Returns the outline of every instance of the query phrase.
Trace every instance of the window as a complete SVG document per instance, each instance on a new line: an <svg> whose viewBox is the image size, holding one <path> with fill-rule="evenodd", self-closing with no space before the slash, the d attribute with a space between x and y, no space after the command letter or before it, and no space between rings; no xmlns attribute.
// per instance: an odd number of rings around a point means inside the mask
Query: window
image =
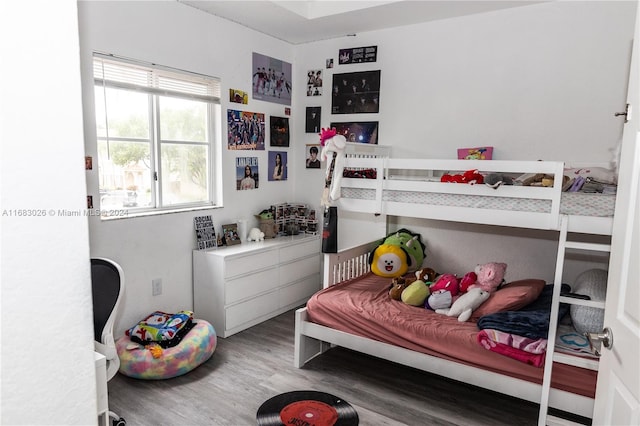
<svg viewBox="0 0 640 426"><path fill-rule="evenodd" d="M218 176L222 175L215 170L215 160L220 154L220 80L215 78L96 53L93 62L95 91L100 207L102 217L109 217L110 210L122 217L122 208L132 213L179 210L220 204Z"/></svg>

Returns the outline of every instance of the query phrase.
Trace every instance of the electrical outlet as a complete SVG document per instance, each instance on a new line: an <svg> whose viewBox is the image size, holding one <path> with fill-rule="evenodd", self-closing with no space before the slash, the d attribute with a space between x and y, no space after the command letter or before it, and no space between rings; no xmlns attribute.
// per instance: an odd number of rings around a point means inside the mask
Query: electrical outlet
<svg viewBox="0 0 640 426"><path fill-rule="evenodd" d="M152 295L154 296L161 295L162 293L162 280L159 278L152 280Z"/></svg>

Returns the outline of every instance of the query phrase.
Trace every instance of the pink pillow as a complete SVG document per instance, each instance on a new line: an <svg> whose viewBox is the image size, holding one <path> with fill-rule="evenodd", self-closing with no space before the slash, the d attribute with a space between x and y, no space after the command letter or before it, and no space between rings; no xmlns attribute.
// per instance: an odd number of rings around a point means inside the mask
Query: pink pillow
<svg viewBox="0 0 640 426"><path fill-rule="evenodd" d="M477 319L482 316L498 312L507 311L512 311L520 309L536 300L540 295L546 284L545 280L535 279L526 279L508 283L503 287L491 294L489 298L472 313L472 319Z"/></svg>

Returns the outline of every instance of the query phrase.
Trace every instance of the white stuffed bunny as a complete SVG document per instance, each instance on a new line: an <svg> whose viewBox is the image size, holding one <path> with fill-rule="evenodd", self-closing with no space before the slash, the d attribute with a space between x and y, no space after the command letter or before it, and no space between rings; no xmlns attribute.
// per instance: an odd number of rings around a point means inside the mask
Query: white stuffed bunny
<svg viewBox="0 0 640 426"><path fill-rule="evenodd" d="M472 312L476 309L490 297L490 293L478 288L473 288L458 298L449 309L437 309L435 313L443 314L450 316L457 316L459 322L466 322L471 316Z"/></svg>

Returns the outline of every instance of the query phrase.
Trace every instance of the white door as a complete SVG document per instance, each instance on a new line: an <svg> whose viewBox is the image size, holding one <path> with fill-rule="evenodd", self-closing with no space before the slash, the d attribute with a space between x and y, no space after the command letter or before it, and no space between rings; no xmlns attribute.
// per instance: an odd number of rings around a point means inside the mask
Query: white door
<svg viewBox="0 0 640 426"><path fill-rule="evenodd" d="M594 425L618 425L623 426L640 424L640 262L640 236L638 215L640 214L639 178L640 172L640 103L640 27L640 10L638 8L628 88L629 120L624 126L615 215L613 227L612 246L608 278L604 325L612 331L612 344L609 349L603 348L600 361L593 422Z"/></svg>

